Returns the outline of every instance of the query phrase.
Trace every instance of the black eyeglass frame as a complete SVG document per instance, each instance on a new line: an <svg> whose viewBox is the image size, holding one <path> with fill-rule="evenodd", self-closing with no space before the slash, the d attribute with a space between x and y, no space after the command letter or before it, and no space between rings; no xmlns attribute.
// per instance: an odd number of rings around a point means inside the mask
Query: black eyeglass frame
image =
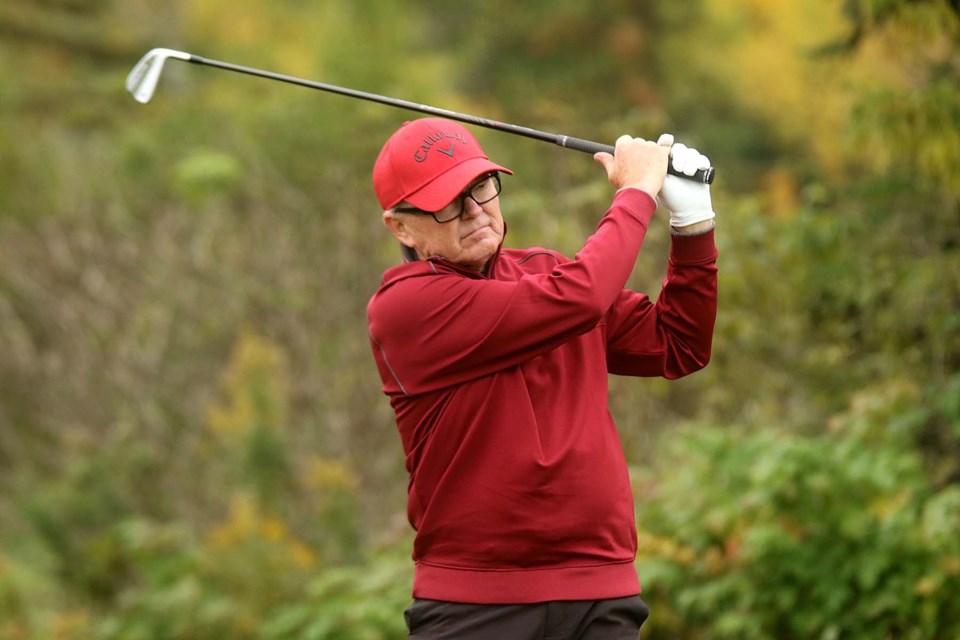
<svg viewBox="0 0 960 640"><path fill-rule="evenodd" d="M464 214L466 207L465 202L468 197L480 206L492 201L499 196L502 190L502 183L498 172L492 172L485 175L484 178L459 194L451 203L459 202L459 210L457 215L442 221L437 218L436 214L450 207L450 203L438 211L432 212L413 207L396 207L392 210L397 213L402 213L414 215L429 215L439 224L446 224L458 219ZM479 200L471 193L483 184L486 180L491 178L493 179L495 186L495 191L494 195L483 200Z"/></svg>

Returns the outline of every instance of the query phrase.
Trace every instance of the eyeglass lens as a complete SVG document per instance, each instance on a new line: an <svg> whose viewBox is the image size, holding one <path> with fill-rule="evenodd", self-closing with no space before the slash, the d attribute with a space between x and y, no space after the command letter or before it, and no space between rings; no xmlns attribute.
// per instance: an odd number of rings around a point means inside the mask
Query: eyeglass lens
<svg viewBox="0 0 960 640"><path fill-rule="evenodd" d="M479 205L485 204L498 196L501 190L500 180L498 174L491 174L465 192L461 194L447 206L433 214L435 219L441 223L448 222L460 217L466 209L466 197L470 198Z"/></svg>

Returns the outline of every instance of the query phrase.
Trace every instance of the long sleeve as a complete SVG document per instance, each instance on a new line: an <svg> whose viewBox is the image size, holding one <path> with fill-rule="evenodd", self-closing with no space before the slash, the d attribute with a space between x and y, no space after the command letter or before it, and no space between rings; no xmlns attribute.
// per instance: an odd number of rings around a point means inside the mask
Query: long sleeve
<svg viewBox="0 0 960 640"><path fill-rule="evenodd" d="M656 303L643 294L624 290L607 315L608 371L615 374L637 376L659 376L675 379L704 368L709 360L717 308L717 253L713 230L701 235L673 238L667 274Z"/></svg>
<svg viewBox="0 0 960 640"><path fill-rule="evenodd" d="M635 189L617 193L614 202L574 260L559 263L548 273L525 275L515 282L467 276L441 261L420 265L417 275L394 279L382 287L367 306L371 341L388 392L407 394L421 393L490 374L538 356L595 327L618 298L632 270L656 205L648 195Z"/></svg>

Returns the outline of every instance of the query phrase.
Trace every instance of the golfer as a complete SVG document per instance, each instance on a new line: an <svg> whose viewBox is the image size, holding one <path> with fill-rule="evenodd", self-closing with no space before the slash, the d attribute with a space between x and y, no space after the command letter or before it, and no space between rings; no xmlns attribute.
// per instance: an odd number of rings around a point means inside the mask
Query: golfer
<svg viewBox="0 0 960 640"><path fill-rule="evenodd" d="M415 531L413 602L404 613L411 639L635 639L647 615L634 563L637 543L632 494L622 447L608 408L608 374L678 378L703 368L709 360L716 312L717 276L713 205L707 185L665 174L670 153L675 168L687 175L710 165L706 157L664 135L656 143L622 135L613 154L595 154L616 191L595 232L572 259L550 249L504 249L505 223L500 211L501 176L513 172L489 160L469 130L446 119L426 118L406 123L386 142L374 165L373 184L387 226L402 246L405 263L387 270L368 307L369 334L380 377L395 413L409 473L407 514ZM656 302L625 288L660 198L670 217L672 238L666 278Z"/></svg>

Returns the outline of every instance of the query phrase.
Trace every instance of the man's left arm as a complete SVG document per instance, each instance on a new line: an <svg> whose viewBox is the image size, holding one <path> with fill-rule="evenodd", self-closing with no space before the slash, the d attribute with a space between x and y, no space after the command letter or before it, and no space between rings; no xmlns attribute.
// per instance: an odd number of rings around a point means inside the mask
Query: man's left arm
<svg viewBox="0 0 960 640"><path fill-rule="evenodd" d="M642 293L624 290L607 315L607 365L609 373L636 376L659 376L675 379L702 369L710 359L717 308L717 251L714 240L714 230L695 235L673 235L670 262L660 295L655 303Z"/></svg>
<svg viewBox="0 0 960 640"><path fill-rule="evenodd" d="M658 199L669 212L672 235L671 252L667 275L657 302L653 303L643 294L625 290L607 315L608 370L614 374L641 376L661 376L674 379L703 368L710 359L717 306L717 251L714 239L714 213L708 185L668 175ZM682 144L674 144L671 149L673 166L679 172L689 175L710 166L709 158Z"/></svg>

